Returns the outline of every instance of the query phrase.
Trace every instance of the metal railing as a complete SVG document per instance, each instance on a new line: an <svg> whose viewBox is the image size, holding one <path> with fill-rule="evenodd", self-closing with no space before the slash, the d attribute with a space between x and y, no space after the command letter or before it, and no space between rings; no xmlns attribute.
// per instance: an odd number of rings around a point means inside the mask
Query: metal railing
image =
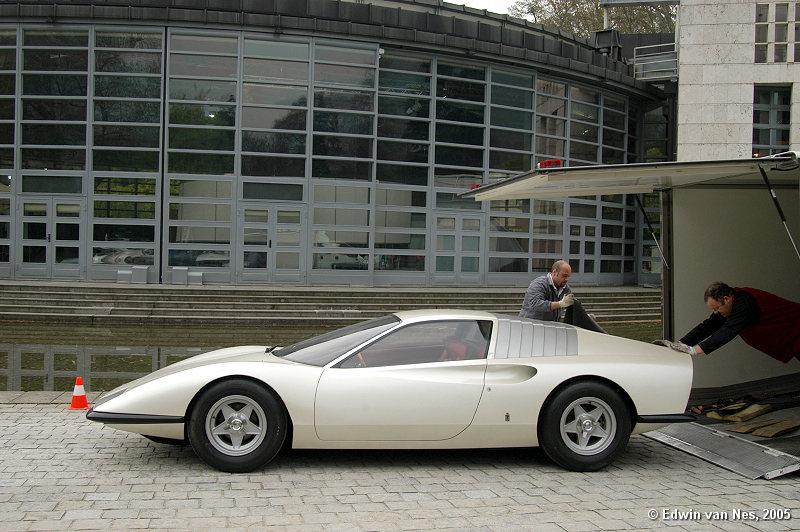
<svg viewBox="0 0 800 532"><path fill-rule="evenodd" d="M642 46L634 48L634 55L633 59L635 79L646 81L660 81L667 80L676 81L678 77L678 56L676 43L668 43L664 44Z"/></svg>

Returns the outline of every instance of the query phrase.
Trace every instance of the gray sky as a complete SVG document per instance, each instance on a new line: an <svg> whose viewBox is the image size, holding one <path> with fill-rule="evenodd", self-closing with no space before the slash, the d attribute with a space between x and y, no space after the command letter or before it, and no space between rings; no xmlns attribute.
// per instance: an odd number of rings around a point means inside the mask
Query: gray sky
<svg viewBox="0 0 800 532"><path fill-rule="evenodd" d="M507 13L509 8L514 2L514 0L447 0L454 4L462 4L479 9L486 9L492 12L503 14Z"/></svg>

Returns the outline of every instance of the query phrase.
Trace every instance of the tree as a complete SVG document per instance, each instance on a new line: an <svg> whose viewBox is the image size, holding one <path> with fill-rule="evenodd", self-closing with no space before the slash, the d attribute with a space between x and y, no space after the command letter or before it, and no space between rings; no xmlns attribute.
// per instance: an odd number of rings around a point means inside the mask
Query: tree
<svg viewBox="0 0 800 532"><path fill-rule="evenodd" d="M603 11L596 0L517 0L508 10L512 16L529 19L536 23L557 28L581 37L589 37L592 32L603 29ZM652 6L634 6L614 7L609 9L610 26L622 33L647 33L674 32L675 24L676 7L672 5L654 5Z"/></svg>

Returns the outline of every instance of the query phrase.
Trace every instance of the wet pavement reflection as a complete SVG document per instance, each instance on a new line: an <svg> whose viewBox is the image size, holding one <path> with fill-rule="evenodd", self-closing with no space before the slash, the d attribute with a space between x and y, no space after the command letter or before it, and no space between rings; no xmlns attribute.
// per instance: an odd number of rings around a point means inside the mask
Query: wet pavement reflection
<svg viewBox="0 0 800 532"><path fill-rule="evenodd" d="M286 345L331 329L312 325L278 328L216 326L163 328L150 326L74 327L64 324L59 325L0 323L0 390L17 391L72 391L76 375L82 375L87 391L106 391L168 365L192 356L219 348L241 345Z"/></svg>

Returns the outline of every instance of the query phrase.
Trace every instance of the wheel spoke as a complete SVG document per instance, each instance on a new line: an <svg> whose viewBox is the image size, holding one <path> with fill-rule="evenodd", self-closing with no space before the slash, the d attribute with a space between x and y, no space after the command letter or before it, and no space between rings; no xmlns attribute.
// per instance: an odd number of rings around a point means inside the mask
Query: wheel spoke
<svg viewBox="0 0 800 532"><path fill-rule="evenodd" d="M249 404L246 404L239 412L239 413L242 417L242 419L249 420L250 417L253 411L253 406Z"/></svg>
<svg viewBox="0 0 800 532"><path fill-rule="evenodd" d="M585 431L581 431L578 435L578 445L582 448L586 448L588 445L589 438L591 434Z"/></svg>
<svg viewBox="0 0 800 532"><path fill-rule="evenodd" d="M573 416L574 414L576 420L580 418L580 416L587 414L587 413L581 404L576 404L573 408Z"/></svg>
<svg viewBox="0 0 800 532"><path fill-rule="evenodd" d="M223 414L223 415L226 420L229 420L236 412L227 404L223 404L220 409Z"/></svg>
<svg viewBox="0 0 800 532"><path fill-rule="evenodd" d="M567 423L562 427L562 431L566 433L573 434L577 434L578 430L575 421Z"/></svg>
<svg viewBox="0 0 800 532"><path fill-rule="evenodd" d="M223 421L223 422L219 424L212 428L212 434L217 435L228 435L229 433L229 429L227 423L227 421Z"/></svg>
<svg viewBox="0 0 800 532"><path fill-rule="evenodd" d="M601 418L605 415L605 410L601 407L597 407L592 411L588 413L587 413L590 417L595 423L599 423Z"/></svg>
<svg viewBox="0 0 800 532"><path fill-rule="evenodd" d="M592 436L594 436L598 438L603 439L607 438L609 434L607 433L605 429L598 425L596 425L592 432Z"/></svg>
<svg viewBox="0 0 800 532"><path fill-rule="evenodd" d="M244 433L246 435L251 435L256 436L261 434L261 428L254 424L250 424L249 422L249 424L245 426Z"/></svg>
<svg viewBox="0 0 800 532"><path fill-rule="evenodd" d="M230 431L229 433L234 450L239 450L242 444L243 439L245 435L240 431Z"/></svg>

